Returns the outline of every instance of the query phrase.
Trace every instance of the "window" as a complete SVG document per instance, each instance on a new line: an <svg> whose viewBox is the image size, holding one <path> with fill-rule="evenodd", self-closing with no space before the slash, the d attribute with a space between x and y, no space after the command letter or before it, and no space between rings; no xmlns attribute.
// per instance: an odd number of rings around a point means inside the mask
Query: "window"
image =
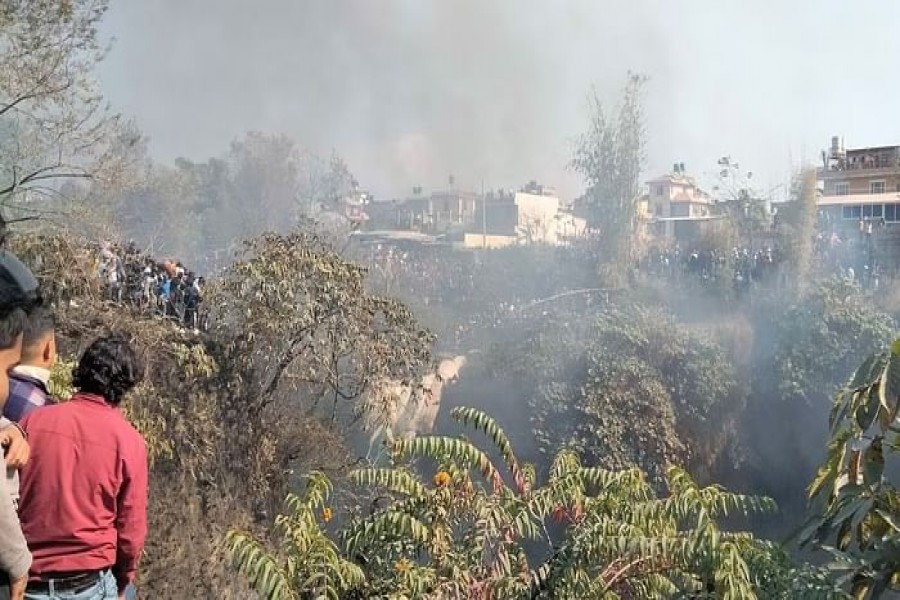
<svg viewBox="0 0 900 600"><path fill-rule="evenodd" d="M884 207L884 217L886 221L892 222L897 221L900 216L900 211L896 211L897 205L893 204L885 204Z"/></svg>
<svg viewBox="0 0 900 600"><path fill-rule="evenodd" d="M844 206L844 219L858 219L861 215L861 209L862 207L858 204L851 204L848 206Z"/></svg>
<svg viewBox="0 0 900 600"><path fill-rule="evenodd" d="M871 181L870 184L870 194L880 194L885 193L885 181Z"/></svg>
<svg viewBox="0 0 900 600"><path fill-rule="evenodd" d="M862 207L862 216L865 218L871 218L873 215L873 206L871 205L866 205Z"/></svg>
<svg viewBox="0 0 900 600"><path fill-rule="evenodd" d="M664 186L658 185L660 186L656 186L656 195L659 196L663 196L664 194Z"/></svg>
<svg viewBox="0 0 900 600"><path fill-rule="evenodd" d="M883 211L884 205L878 204L872 206L872 214L873 218L879 218L879 219L883 217Z"/></svg>
<svg viewBox="0 0 900 600"><path fill-rule="evenodd" d="M849 182L836 182L834 185L834 194L839 196L842 195L849 195Z"/></svg>
<svg viewBox="0 0 900 600"><path fill-rule="evenodd" d="M672 204L670 209L670 213L672 217L690 217L690 205L683 203L678 203L676 204Z"/></svg>

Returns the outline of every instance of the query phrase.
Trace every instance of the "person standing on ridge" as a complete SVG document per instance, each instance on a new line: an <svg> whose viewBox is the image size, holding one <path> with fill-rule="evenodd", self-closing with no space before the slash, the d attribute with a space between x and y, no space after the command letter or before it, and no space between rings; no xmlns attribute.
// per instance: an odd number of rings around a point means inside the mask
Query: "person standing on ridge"
<svg viewBox="0 0 900 600"><path fill-rule="evenodd" d="M77 391L70 401L31 412L20 422L33 447L31 459L21 473L21 497L20 520L34 558L25 596L28 600L46 600L63 597L64 593L95 599L125 598L126 589L134 582L139 558L143 550L147 531L148 462L145 441L124 417L119 407L126 394L143 378L144 364L127 338L114 334L98 338L86 349L73 373L73 384Z"/></svg>

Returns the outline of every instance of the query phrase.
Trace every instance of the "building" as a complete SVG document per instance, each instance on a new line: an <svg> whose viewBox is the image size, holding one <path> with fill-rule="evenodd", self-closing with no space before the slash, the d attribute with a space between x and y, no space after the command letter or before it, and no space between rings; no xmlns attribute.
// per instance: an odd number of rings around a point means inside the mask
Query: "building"
<svg viewBox="0 0 900 600"><path fill-rule="evenodd" d="M817 170L819 193L817 200L821 223L846 245L858 247L857 260L849 260L857 269L876 264L894 271L898 270L900 251L900 145L846 149L842 137L834 136L828 151L823 152L823 166Z"/></svg>
<svg viewBox="0 0 900 600"><path fill-rule="evenodd" d="M575 215L572 211L564 209L560 209L556 216L556 228L557 226L556 238L558 244L567 245L573 241L586 235L587 231L587 223L586 219Z"/></svg>
<svg viewBox="0 0 900 600"><path fill-rule="evenodd" d="M651 232L666 239L687 240L699 234L703 223L720 218L716 213L714 200L698 186L693 178L684 175L682 166L672 174L663 175L646 182L648 189L646 196L638 202L639 216L643 214Z"/></svg>
<svg viewBox="0 0 900 600"><path fill-rule="evenodd" d="M447 232L454 228L461 228L471 223L474 217L476 209L477 197L475 193L455 190L435 191L430 196L414 197L408 199L398 206L396 214L397 219L395 225L401 228L431 233L440 233Z"/></svg>
<svg viewBox="0 0 900 600"><path fill-rule="evenodd" d="M344 197L339 210L348 221L354 229L364 225L369 219L366 209L370 202L370 197L368 193L356 190L354 192Z"/></svg>
<svg viewBox="0 0 900 600"><path fill-rule="evenodd" d="M585 234L585 220L561 209L560 201L554 189L532 181L518 191L500 190L488 193L478 207L473 221L467 229L464 238L464 247L499 247L517 244L535 244L558 245Z"/></svg>
<svg viewBox="0 0 900 600"><path fill-rule="evenodd" d="M818 200L819 207L855 226L859 219L884 219L888 222L900 222L900 211L897 207L900 202L900 146L878 147L844 150L842 137L833 137L831 150L824 155L824 167L818 169L818 178L822 194Z"/></svg>

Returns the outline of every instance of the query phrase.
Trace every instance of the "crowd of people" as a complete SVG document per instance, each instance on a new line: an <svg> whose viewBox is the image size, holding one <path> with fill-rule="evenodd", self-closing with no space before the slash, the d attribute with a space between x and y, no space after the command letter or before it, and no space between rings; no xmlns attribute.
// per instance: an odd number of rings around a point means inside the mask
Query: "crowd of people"
<svg viewBox="0 0 900 600"><path fill-rule="evenodd" d="M140 253L133 243L123 248L105 241L100 247L98 265L98 275L104 299L112 302L128 304L143 313L161 316L174 320L187 329L197 332L205 328L205 320L201 308L203 296L204 278L185 268L181 262L167 261L159 262Z"/></svg>
<svg viewBox="0 0 900 600"><path fill-rule="evenodd" d="M671 280L681 280L688 276L702 284L721 283L724 277L732 282L735 291L739 294L754 285L776 282L783 283L780 277L787 272L781 268L786 258L780 250L767 245L751 248L746 246L733 248L729 251L692 248L686 250L676 244L668 247L652 249L639 264L639 270L646 274ZM812 264L814 271L825 276L839 276L860 286L864 289L877 289L881 283L882 269L876 238L880 225L870 220L860 220L859 235L842 235L832 230L821 230L816 234L813 245Z"/></svg>
<svg viewBox="0 0 900 600"><path fill-rule="evenodd" d="M882 278L883 267L878 246L877 239L886 226L884 219L860 218L857 234L840 234L832 227L821 227L815 239L815 252L822 268L828 272L837 274L868 289L878 289Z"/></svg>
<svg viewBox="0 0 900 600"><path fill-rule="evenodd" d="M125 395L139 383L145 371L141 360L127 337L114 334L102 335L86 348L73 372L73 385L78 391L67 401L59 404L49 391L50 373L56 359L55 319L53 309L41 296L39 285L32 273L13 255L0 251L0 412L0 469L0 600L124 599L135 597L134 581L147 534L148 464L145 442L118 408Z"/></svg>
<svg viewBox="0 0 900 600"><path fill-rule="evenodd" d="M735 291L739 293L746 290L749 286L775 280L779 272L779 267L783 260L782 254L768 246L752 250L748 247L734 247L728 253L715 249L692 249L685 251L677 244L671 247L652 249L639 266L640 270L651 275L673 279L679 279L685 276L691 276L705 283L717 283L726 278L733 284Z"/></svg>

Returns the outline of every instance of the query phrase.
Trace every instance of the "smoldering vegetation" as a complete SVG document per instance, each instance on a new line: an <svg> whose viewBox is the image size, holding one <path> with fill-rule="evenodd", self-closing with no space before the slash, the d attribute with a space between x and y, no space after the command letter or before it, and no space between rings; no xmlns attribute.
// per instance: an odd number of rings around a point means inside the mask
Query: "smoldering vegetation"
<svg viewBox="0 0 900 600"><path fill-rule="evenodd" d="M439 334L439 344L471 358L458 384L445 390L436 428L443 433L457 431L447 412L455 405L476 406L497 417L513 439L523 458L544 469L557 449L570 446L598 464L614 468L637 465L659 478L667 463L684 465L703 482L720 482L732 489L774 497L780 507L778 515L756 519L751 528L771 536L786 536L798 523L807 508L805 489L825 455L831 399L869 352L889 342L896 328L895 316L877 305L870 292L821 270L806 293L798 294L788 273L758 282L738 297L733 289L689 272L682 264L672 278L637 269L631 288L614 290L596 287L595 258L587 245L564 248L517 248L474 255L423 249L391 249L367 254L374 289L391 289Z"/></svg>

